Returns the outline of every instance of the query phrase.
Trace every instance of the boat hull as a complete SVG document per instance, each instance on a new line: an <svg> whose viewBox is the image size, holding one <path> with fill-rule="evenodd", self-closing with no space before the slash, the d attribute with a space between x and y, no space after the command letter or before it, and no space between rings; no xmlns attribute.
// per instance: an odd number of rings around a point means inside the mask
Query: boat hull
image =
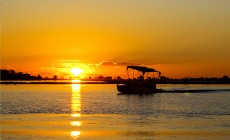
<svg viewBox="0 0 230 140"><path fill-rule="evenodd" d="M125 84L118 84L117 87L118 92L126 94L149 94L158 93L162 90L159 89L156 89L156 85L152 85L151 87L139 86L137 85L133 86L129 86Z"/></svg>

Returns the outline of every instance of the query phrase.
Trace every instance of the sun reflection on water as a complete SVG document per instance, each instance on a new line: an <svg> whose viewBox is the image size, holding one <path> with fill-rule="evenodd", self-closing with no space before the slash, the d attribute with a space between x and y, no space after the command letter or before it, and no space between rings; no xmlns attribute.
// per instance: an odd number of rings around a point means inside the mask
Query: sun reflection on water
<svg viewBox="0 0 230 140"><path fill-rule="evenodd" d="M77 127L81 126L81 122L79 121L72 121L69 123L73 126L79 126Z"/></svg>
<svg viewBox="0 0 230 140"><path fill-rule="evenodd" d="M76 84L76 83L80 83L80 80L72 80L72 95L71 104L71 108L72 114L71 112L71 117L74 117L76 119L80 117L81 117L81 91L80 93L81 86L80 84ZM76 127L78 130L82 123L80 122L82 121L75 120L70 122L70 125ZM80 131L71 131L69 135L75 139L79 137L81 133Z"/></svg>
<svg viewBox="0 0 230 140"><path fill-rule="evenodd" d="M71 137L73 137L75 139L79 137L81 133L80 131L71 131L71 134L70 132Z"/></svg>
<svg viewBox="0 0 230 140"><path fill-rule="evenodd" d="M81 114L79 113L74 113L70 115L73 117L81 117Z"/></svg>

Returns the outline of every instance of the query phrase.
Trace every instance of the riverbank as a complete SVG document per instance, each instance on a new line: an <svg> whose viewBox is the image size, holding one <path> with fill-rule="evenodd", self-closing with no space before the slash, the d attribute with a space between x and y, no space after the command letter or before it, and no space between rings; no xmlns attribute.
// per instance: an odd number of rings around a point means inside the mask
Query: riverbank
<svg viewBox="0 0 230 140"><path fill-rule="evenodd" d="M93 81L83 80L8 80L4 81L0 81L0 84L15 84L13 85L22 84L120 84L125 83L126 80L97 80ZM176 80L166 81L160 80L156 80L156 84L230 84L230 82L229 80L225 81L190 81Z"/></svg>

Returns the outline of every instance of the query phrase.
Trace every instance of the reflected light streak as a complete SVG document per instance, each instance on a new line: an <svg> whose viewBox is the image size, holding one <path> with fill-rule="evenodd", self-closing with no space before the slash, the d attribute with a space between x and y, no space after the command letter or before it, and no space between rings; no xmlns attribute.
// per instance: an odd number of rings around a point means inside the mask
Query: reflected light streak
<svg viewBox="0 0 230 140"><path fill-rule="evenodd" d="M70 115L73 117L81 117L81 114L79 113L74 113Z"/></svg>
<svg viewBox="0 0 230 140"><path fill-rule="evenodd" d="M81 117L81 94L80 90L81 86L80 84L76 84L76 83L80 83L80 80L72 80L72 92L71 107L71 112L72 110L71 116L75 118L80 117ZM79 137L81 133L80 131L71 131L69 135L75 139ZM79 121L71 121L70 124L72 126L80 127L81 126L81 122Z"/></svg>
<svg viewBox="0 0 230 140"><path fill-rule="evenodd" d="M81 99L80 88L80 84L72 84L72 95L71 106L72 116L75 117L80 117L81 105ZM76 80L72 80L72 82L76 82ZM78 81L80 81L79 79Z"/></svg>
<svg viewBox="0 0 230 140"><path fill-rule="evenodd" d="M77 127L81 126L81 122L79 121L73 121L69 123L73 126L79 126Z"/></svg>
<svg viewBox="0 0 230 140"><path fill-rule="evenodd" d="M81 133L80 131L71 131L70 133L71 137L73 137L75 139L79 137Z"/></svg>

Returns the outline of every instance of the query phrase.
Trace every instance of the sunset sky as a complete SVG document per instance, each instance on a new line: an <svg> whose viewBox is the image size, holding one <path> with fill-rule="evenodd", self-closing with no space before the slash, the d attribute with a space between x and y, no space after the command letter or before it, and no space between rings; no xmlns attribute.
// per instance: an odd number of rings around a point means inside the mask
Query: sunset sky
<svg viewBox="0 0 230 140"><path fill-rule="evenodd" d="M126 75L125 66L129 64L135 64L148 66L156 69L162 72L162 75L169 77L221 77L224 75L230 75L230 0L1 0L1 68L14 69L17 71L27 72L35 75L39 74L52 77L55 74L61 77L67 77L71 76L71 69L76 68L83 70L82 77L103 75L122 76Z"/></svg>

